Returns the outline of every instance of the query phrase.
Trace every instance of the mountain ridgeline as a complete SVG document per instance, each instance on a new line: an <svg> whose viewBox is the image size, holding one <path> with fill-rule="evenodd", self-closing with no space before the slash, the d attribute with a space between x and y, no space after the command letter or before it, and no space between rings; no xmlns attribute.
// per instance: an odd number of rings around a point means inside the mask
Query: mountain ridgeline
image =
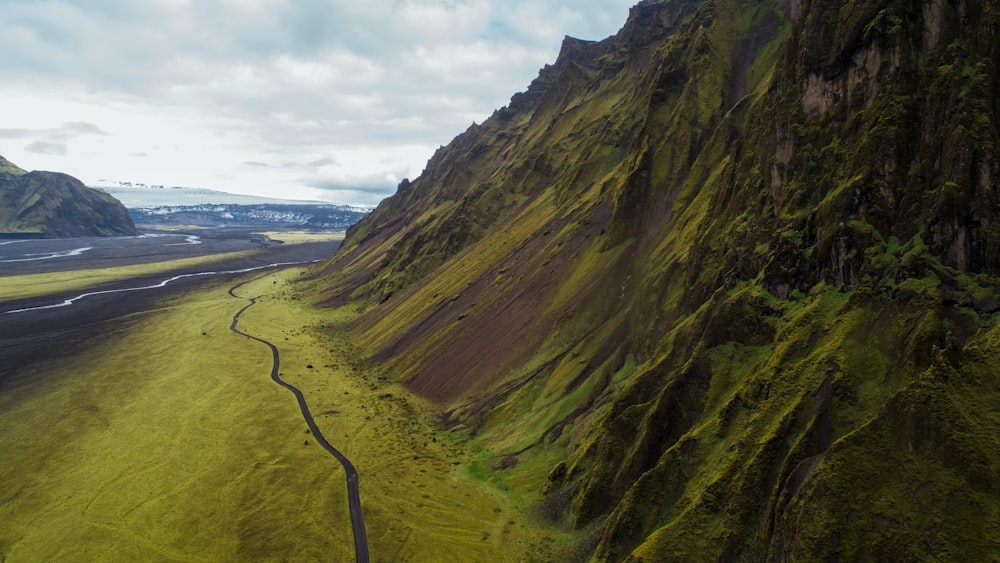
<svg viewBox="0 0 1000 563"><path fill-rule="evenodd" d="M993 1L646 1L636 4L619 34L596 43L566 38L556 62L482 125L474 125L433 156L423 172L351 229L338 255L313 271L309 287L316 302L361 310L350 328L375 365L436 404L444 428L468 437L496 479L535 498L537 518L572 531L574 540L556 548L563 560L984 560L1000 550L1000 333L1000 197L995 180L1000 176L1000 3Z"/></svg>
<svg viewBox="0 0 1000 563"><path fill-rule="evenodd" d="M87 187L74 177L62 173L38 171L27 172L0 156L0 235L19 237L50 237L133 236L139 234L126 208L116 199L105 192Z"/></svg>

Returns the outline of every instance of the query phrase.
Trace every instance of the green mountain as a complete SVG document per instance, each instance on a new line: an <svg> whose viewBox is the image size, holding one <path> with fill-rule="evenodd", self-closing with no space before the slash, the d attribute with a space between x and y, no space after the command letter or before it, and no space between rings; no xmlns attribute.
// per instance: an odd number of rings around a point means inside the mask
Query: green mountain
<svg viewBox="0 0 1000 563"><path fill-rule="evenodd" d="M0 234L26 235L52 237L114 236L139 235L127 210L118 200L104 192L87 187L75 178L62 173L38 171L26 172L0 156Z"/></svg>
<svg viewBox="0 0 1000 563"><path fill-rule="evenodd" d="M633 560L988 560L1000 551L1000 243L1000 44L999 2L645 0L634 7L619 34L598 43L566 38L557 60L507 106L436 152L422 173L353 228L337 255L313 273L309 287L317 302L362 311L349 328L380 370L433 402L445 428L467 438L489 478L534 500L538 518L571 531L576 542L560 548L558 559Z"/></svg>
<svg viewBox="0 0 1000 563"><path fill-rule="evenodd" d="M4 174L19 175L26 174L27 172L0 155L0 174Z"/></svg>

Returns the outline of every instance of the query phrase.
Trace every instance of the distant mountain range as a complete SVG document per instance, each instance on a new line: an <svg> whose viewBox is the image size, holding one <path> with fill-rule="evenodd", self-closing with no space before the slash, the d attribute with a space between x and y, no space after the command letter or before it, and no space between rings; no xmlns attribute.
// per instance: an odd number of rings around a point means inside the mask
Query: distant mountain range
<svg viewBox="0 0 1000 563"><path fill-rule="evenodd" d="M303 203L291 204L260 203L252 205L227 204L174 205L131 208L129 212L136 223L146 227L185 226L255 226L278 227L299 227L308 229L343 230L356 223L368 213L366 209L344 205Z"/></svg>
<svg viewBox="0 0 1000 563"><path fill-rule="evenodd" d="M268 204L289 204L293 205L310 204L329 204L329 202L292 200L230 193L201 188L175 187L170 187L106 185L102 184L95 186L119 199L129 208L165 206L192 206L206 204L234 204L245 205ZM367 211L368 208L357 207L358 211Z"/></svg>
<svg viewBox="0 0 1000 563"><path fill-rule="evenodd" d="M34 171L28 172L0 156L0 237L41 237L126 236L138 234L125 206L109 194L86 186L74 177L56 172Z"/></svg>
<svg viewBox="0 0 1000 563"><path fill-rule="evenodd" d="M309 202L235 194L197 188L122 185L93 188L83 185L78 179L56 172L28 172L0 156L0 237L64 237L137 235L136 224L149 228L180 226L224 227L230 226L343 230L356 223L370 212L368 208L317 202Z"/></svg>

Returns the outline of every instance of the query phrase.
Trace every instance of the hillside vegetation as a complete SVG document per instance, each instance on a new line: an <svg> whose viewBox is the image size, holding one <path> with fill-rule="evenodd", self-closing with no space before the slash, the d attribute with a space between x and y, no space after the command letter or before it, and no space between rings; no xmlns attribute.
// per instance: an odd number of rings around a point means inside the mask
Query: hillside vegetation
<svg viewBox="0 0 1000 563"><path fill-rule="evenodd" d="M0 234L57 237L109 236L138 235L133 222L123 204L108 194L85 186L77 179L62 173L37 171L27 172L0 156Z"/></svg>
<svg viewBox="0 0 1000 563"><path fill-rule="evenodd" d="M27 172L5 158L0 154L0 173L7 174L15 175L19 175L27 173Z"/></svg>
<svg viewBox="0 0 1000 563"><path fill-rule="evenodd" d="M475 124L434 155L423 172L353 228L337 256L313 271L308 290L316 302L363 311L349 327L378 369L434 402L443 429L469 441L489 479L534 499L538 519L576 531L559 558L602 560L986 560L1000 552L1000 380L1000 220L999 2L645 0L634 7L619 34L597 43L566 38L556 62L483 124Z"/></svg>

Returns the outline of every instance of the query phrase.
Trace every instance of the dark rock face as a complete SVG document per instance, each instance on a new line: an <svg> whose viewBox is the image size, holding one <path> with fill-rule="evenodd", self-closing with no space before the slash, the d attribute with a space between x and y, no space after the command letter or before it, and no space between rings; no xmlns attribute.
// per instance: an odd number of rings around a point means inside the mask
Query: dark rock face
<svg viewBox="0 0 1000 563"><path fill-rule="evenodd" d="M77 179L62 173L34 171L20 174L0 172L0 232L52 237L119 236L131 236L139 234L126 208L117 200L108 194L85 186Z"/></svg>
<svg viewBox="0 0 1000 563"><path fill-rule="evenodd" d="M981 1L647 1L637 4L620 33L599 43L565 39L558 59L507 106L437 151L422 174L353 228L337 256L316 272L312 288L320 302L366 306L355 333L384 370L439 404L448 428L460 429L496 456L498 477L545 496L545 514L578 530L579 551L600 560L840 560L989 559L1000 541L1000 492L988 475L1000 464L1000 389L1000 330L995 313L1000 296L1000 71L1000 5Z"/></svg>

